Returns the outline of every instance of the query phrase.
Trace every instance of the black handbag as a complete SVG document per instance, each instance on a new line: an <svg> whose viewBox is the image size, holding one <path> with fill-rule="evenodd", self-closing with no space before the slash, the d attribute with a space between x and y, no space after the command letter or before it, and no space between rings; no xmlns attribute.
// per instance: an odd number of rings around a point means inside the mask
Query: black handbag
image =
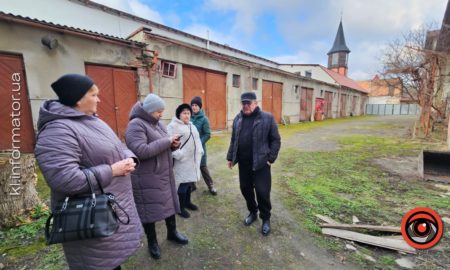
<svg viewBox="0 0 450 270"><path fill-rule="evenodd" d="M91 194L68 197L57 203L55 208L47 220L45 228L45 234L48 245L92 238L105 237L113 235L119 229L119 222L123 224L129 224L129 216L125 211L117 202L112 193L105 193L100 183L96 178L92 171L88 169L83 169ZM127 218L126 222L121 221L116 212L117 207L124 212ZM96 180L101 194L95 194L92 183Z"/></svg>

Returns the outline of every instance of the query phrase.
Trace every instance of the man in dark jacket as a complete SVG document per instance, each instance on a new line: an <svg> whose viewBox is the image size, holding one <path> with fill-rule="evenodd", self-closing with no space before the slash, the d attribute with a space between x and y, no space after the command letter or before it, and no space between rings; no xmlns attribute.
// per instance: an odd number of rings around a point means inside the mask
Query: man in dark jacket
<svg viewBox="0 0 450 270"><path fill-rule="evenodd" d="M272 115L268 113L261 111L257 103L255 92L246 92L241 95L242 110L235 118L233 122L232 135L227 157L229 169L239 162L239 170L240 186L241 192L246 201L249 214L244 220L244 224L248 226L252 224L257 218L257 211L260 210L260 217L263 221L261 231L264 236L270 234L270 218L271 204L270 200L271 182L271 173L270 168L277 158L281 143L277 125ZM255 200L255 193L256 193L257 204Z"/></svg>

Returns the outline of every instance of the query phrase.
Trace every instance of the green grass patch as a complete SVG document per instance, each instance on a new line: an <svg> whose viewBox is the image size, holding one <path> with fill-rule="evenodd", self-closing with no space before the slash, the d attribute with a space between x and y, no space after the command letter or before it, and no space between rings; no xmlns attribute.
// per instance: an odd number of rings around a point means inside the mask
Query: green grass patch
<svg viewBox="0 0 450 270"><path fill-rule="evenodd" d="M28 218L32 219L23 220L25 223L13 228L5 229L7 230L0 231L0 254L5 253L14 258L18 258L35 253L43 248L45 244L43 237L43 232L48 214L48 208L44 205L36 205L28 214Z"/></svg>
<svg viewBox="0 0 450 270"><path fill-rule="evenodd" d="M378 259L379 263L384 266L383 269L400 269L398 268L397 267L397 263L396 265L395 258L393 256L387 255L383 255L385 256L380 256Z"/></svg>
<svg viewBox="0 0 450 270"><path fill-rule="evenodd" d="M424 190L424 184L413 179L409 182L399 179L395 181L378 167L370 163L373 158L408 156L416 156L421 148L420 144L410 143L394 138L355 135L355 136L340 137L335 139L344 146L341 150L330 152L302 152L295 149L284 149L280 156L283 178L290 190L294 192L298 204L302 206L305 217L304 224L310 231L318 232L319 228L316 221L315 214L323 214L344 222L350 222L353 215L368 223L380 224L387 222L398 225L406 209L411 209L419 205L441 209L450 210L450 198L441 198L435 190Z"/></svg>
<svg viewBox="0 0 450 270"><path fill-rule="evenodd" d="M53 245L45 247L46 251L44 256L43 257L43 258L38 264L36 268L37 269L55 270L59 270L65 268L66 264L64 254L61 245Z"/></svg>
<svg viewBox="0 0 450 270"><path fill-rule="evenodd" d="M208 250L213 250L218 248L219 246L217 245L216 236L214 232L216 229L212 227L205 224L204 228L198 233L193 237L191 239L192 247L193 249Z"/></svg>

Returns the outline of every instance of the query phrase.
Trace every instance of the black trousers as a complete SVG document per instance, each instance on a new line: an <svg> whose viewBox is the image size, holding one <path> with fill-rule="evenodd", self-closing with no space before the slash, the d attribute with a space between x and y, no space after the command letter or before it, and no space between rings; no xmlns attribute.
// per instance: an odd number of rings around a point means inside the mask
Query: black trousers
<svg viewBox="0 0 450 270"><path fill-rule="evenodd" d="M270 199L271 185L271 173L270 166L266 165L262 168L256 171L252 170L252 164L239 164L239 171L240 189L243 196L245 198L248 210L252 213L256 213L259 209L260 213L259 217L263 220L269 220L271 215L270 212L272 207ZM256 192L256 197L257 203L255 200L255 194Z"/></svg>

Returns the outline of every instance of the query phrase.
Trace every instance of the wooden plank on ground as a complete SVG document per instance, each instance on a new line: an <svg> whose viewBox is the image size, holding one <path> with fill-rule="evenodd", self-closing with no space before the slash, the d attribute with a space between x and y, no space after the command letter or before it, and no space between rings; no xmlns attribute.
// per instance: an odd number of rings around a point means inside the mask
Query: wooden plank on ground
<svg viewBox="0 0 450 270"><path fill-rule="evenodd" d="M379 237L390 239L403 240L403 236L401 235L384 235L386 236L381 236Z"/></svg>
<svg viewBox="0 0 450 270"><path fill-rule="evenodd" d="M329 235L353 241L375 246L384 248L403 252L412 254L416 254L416 250L410 246L403 240L389 239L355 232L344 230L329 228L322 228L322 234Z"/></svg>
<svg viewBox="0 0 450 270"><path fill-rule="evenodd" d="M374 225L354 224L332 224L326 223L328 224L320 224L321 227L326 228L348 229L366 229L375 231L392 232L397 233L401 233L401 231L400 227L390 226L378 226Z"/></svg>
<svg viewBox="0 0 450 270"><path fill-rule="evenodd" d="M332 224L340 224L340 223L336 221L329 217L318 214L314 215L321 220L327 223Z"/></svg>

